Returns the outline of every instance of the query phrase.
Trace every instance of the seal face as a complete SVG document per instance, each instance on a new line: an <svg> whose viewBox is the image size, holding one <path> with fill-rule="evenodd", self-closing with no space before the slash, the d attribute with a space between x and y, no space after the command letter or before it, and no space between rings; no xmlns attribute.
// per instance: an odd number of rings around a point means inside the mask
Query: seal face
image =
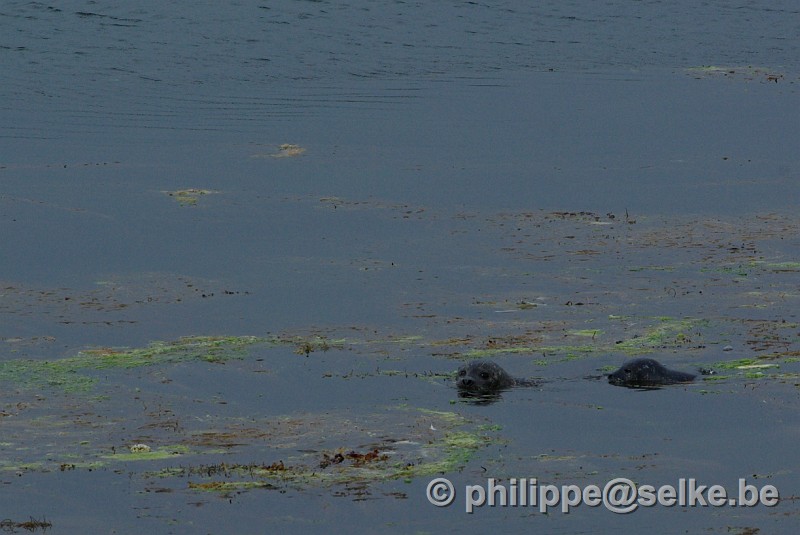
<svg viewBox="0 0 800 535"><path fill-rule="evenodd" d="M512 387L516 385L517 381L511 376L499 365L491 361L477 360L461 366L457 372L456 385L461 394L477 396L498 394L498 392Z"/></svg>
<svg viewBox="0 0 800 535"><path fill-rule="evenodd" d="M634 388L650 388L673 384L692 382L696 375L679 371L669 370L657 361L649 358L637 358L625 363L617 370L608 376L609 383L618 386L624 386Z"/></svg>

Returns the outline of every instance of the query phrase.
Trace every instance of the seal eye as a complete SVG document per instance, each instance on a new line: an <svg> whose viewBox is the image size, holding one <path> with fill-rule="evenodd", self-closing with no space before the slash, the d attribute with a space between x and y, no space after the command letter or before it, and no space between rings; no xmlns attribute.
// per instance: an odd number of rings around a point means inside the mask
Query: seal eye
<svg viewBox="0 0 800 535"><path fill-rule="evenodd" d="M458 373L459 376L463 376L466 375L466 370L464 369L460 369Z"/></svg>
<svg viewBox="0 0 800 535"><path fill-rule="evenodd" d="M480 376L481 376L482 379L487 379L491 376L490 375L488 372L481 372Z"/></svg>

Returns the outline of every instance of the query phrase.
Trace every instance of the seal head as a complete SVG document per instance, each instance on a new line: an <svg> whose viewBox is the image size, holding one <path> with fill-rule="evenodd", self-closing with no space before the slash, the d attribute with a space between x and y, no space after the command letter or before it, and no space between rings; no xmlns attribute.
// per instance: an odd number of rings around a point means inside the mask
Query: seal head
<svg viewBox="0 0 800 535"><path fill-rule="evenodd" d="M456 385L460 393L476 396L485 395L492 395L516 385L517 381L500 366L494 362L482 360L478 360L467 363L458 369L456 380Z"/></svg>
<svg viewBox="0 0 800 535"><path fill-rule="evenodd" d="M608 376L609 383L618 386L623 386L633 388L655 388L666 385L692 382L696 375L679 371L669 370L657 361L649 358L637 358L625 363L617 370Z"/></svg>

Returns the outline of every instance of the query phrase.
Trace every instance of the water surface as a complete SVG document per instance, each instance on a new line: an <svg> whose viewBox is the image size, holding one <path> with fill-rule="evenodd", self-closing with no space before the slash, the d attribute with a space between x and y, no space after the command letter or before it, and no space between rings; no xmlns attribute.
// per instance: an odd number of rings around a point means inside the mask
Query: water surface
<svg viewBox="0 0 800 535"><path fill-rule="evenodd" d="M624 530L738 532L787 530L796 512L790 499L773 509L652 508L626 516L583 507L567 515L510 508L433 508L423 495L431 476L355 477L336 482L223 473L203 476L198 466L258 465L312 466L337 452L378 450L424 466L426 441L442 445L446 434L460 432L483 441L443 473L459 488L491 478L532 477L555 484L600 484L618 475L659 486L687 476L733 489L739 476L776 485L786 498L796 494L797 216L798 52L794 3L537 3L280 2L227 5L186 3L152 6L77 1L59 3L7 2L0 11L4 76L0 94L0 262L3 459L4 516L18 522L47 518L54 532L151 530L159 533L351 530L472 532L542 528L555 533ZM742 368L721 369L722 379L646 393L610 387L601 375L635 354L647 354L685 371L746 358ZM448 374L476 355L493 357L517 375L541 377L542 387L509 391L496 404L474 405L459 401ZM156 363L97 365L155 342L181 346L198 335L270 340L228 355L204 348ZM140 441L166 457L129 460L122 455ZM193 203L180 203L176 190L205 190ZM306 149L298 156L282 157L282 143ZM196 484L239 484L215 493Z"/></svg>

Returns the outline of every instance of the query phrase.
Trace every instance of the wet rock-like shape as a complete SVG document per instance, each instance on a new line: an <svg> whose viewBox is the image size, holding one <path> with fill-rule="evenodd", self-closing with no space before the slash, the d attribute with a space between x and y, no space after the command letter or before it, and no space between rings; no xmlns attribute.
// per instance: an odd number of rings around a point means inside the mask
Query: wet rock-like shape
<svg viewBox="0 0 800 535"><path fill-rule="evenodd" d="M457 373L456 382L460 397L481 398L486 400L499 398L499 394L504 390L517 386L535 386L535 382L525 379L514 378L500 366L492 361L482 360L475 360L460 367Z"/></svg>
<svg viewBox="0 0 800 535"><path fill-rule="evenodd" d="M460 391L476 394L493 394L516 385L516 380L511 376L499 365L491 361L477 360L466 364L460 367L457 374L456 385Z"/></svg>
<svg viewBox="0 0 800 535"><path fill-rule="evenodd" d="M623 386L633 388L651 388L668 385L691 382L696 378L694 374L687 373L668 369L654 359L646 358L638 358L625 363L617 370L608 376L609 383L618 386Z"/></svg>

